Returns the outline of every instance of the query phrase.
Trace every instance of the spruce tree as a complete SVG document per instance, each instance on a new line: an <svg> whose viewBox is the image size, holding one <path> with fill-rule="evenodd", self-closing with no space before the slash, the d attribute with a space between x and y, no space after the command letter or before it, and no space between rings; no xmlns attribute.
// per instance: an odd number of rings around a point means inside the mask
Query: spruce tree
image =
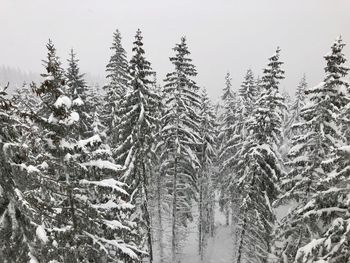
<svg viewBox="0 0 350 263"><path fill-rule="evenodd" d="M236 238L235 262L239 263L247 261L254 262L267 262L269 257L273 226L275 222L275 217L272 207L272 202L276 199L278 192L277 182L279 177L283 174L283 170L281 166L282 162L278 152L278 146L281 140L281 129L284 105L283 98L279 92L279 82L283 77L284 72L281 68L282 63L279 58L280 48L276 52L269 60L268 66L264 71L261 83L262 91L261 96L257 101L251 116L245 125L247 130L247 135L243 141L239 151L238 151L234 168L235 173L232 177L237 184L236 188L239 192L240 204L239 211L237 212L238 218L239 232Z"/></svg>
<svg viewBox="0 0 350 263"><path fill-rule="evenodd" d="M125 189L125 185L114 178L116 174L121 173L122 167L112 163L111 148L104 144L99 134L94 134L90 137L82 137L79 130L81 120L77 108L85 103L75 104L73 99L69 93L70 87L65 85L66 81L54 46L51 41L47 44L48 52L48 59L45 63L47 73L42 75L45 79L40 86L33 85L33 88L42 100L42 105L37 115L32 116L41 127L42 131L41 137L42 153L45 165L37 166L43 176L40 187L44 192L45 201L42 205L41 215L43 222L40 232L44 246L35 256L41 261L47 262L51 260L56 260L60 262L82 262L86 261L103 262L109 262L116 257L127 262L137 261L141 253L137 247L138 237L133 234L134 223L129 220L133 207L128 201L129 196Z"/></svg>
<svg viewBox="0 0 350 263"><path fill-rule="evenodd" d="M185 237L184 229L187 225L188 219L192 220L191 205L191 201L196 195L197 170L199 165L199 161L196 155L196 149L200 141L199 131L200 119L198 115L198 111L200 107L200 98L197 93L199 89L196 83L192 78L196 76L197 72L189 57L190 53L187 46L186 40L183 36L180 43L174 47L175 56L170 59L175 68L173 72L167 74L165 81L164 91L167 95L165 105L168 106L162 120L162 132L163 140L161 156L161 171L165 174L167 183L168 192L171 196L171 202L170 206L172 210L171 215L172 220L171 233L171 254L173 262L177 262L179 254L179 241Z"/></svg>
<svg viewBox="0 0 350 263"><path fill-rule="evenodd" d="M104 98L105 102L102 116L103 118L103 122L107 129L107 134L110 140L114 144L119 143L119 136L118 129L116 129L116 125L118 125L120 121L120 116L118 115L118 111L129 89L128 86L130 82L130 78L129 74L127 57L126 56L126 52L122 45L122 39L119 30L115 30L117 31L113 34L113 40L111 48L112 54L106 67L107 77L109 82L104 88L106 93Z"/></svg>
<svg viewBox="0 0 350 263"><path fill-rule="evenodd" d="M289 113L290 115L288 119L284 128L284 136L289 140L293 137L293 133L296 131L293 131L292 126L302 121L301 117L300 116L301 109L305 106L306 101L305 100L305 92L307 88L306 76L304 75L300 81L299 85L297 87L294 100L290 108Z"/></svg>
<svg viewBox="0 0 350 263"><path fill-rule="evenodd" d="M84 79L85 74L81 74L78 63L79 61L76 56L72 48L69 55L68 63L68 67L65 75L67 83L67 90L66 92L72 100L73 107L76 107L80 119L79 122L78 132L83 138L87 136L90 129L89 124L91 122L89 112L89 106L90 108L89 102L87 99L87 85Z"/></svg>
<svg viewBox="0 0 350 263"><path fill-rule="evenodd" d="M229 218L231 206L232 196L232 189L228 191L227 188L227 180L229 176L230 166L229 160L236 148L231 146L236 144L237 135L236 128L236 124L238 115L239 101L237 94L237 92L233 91L231 81L230 74L227 74L225 78L225 86L223 90L222 101L223 99L223 109L221 115L220 113L217 141L219 153L218 157L218 161L220 164L220 177L217 178L217 183L220 188L220 197L219 201L220 207L224 212L226 216L226 224L229 225Z"/></svg>
<svg viewBox="0 0 350 263"><path fill-rule="evenodd" d="M37 169L28 163L28 150L26 145L21 142L21 131L26 127L14 115L16 106L7 96L6 88L0 87L0 117L2 125L0 132L0 161L1 165L0 170L1 177L0 184L0 258L4 263L28 262L35 259L33 255L36 251L36 247L40 245L39 237L37 235L41 225L39 213L40 213L33 203L30 197L30 193L37 182ZM40 199L39 195L36 199Z"/></svg>
<svg viewBox="0 0 350 263"><path fill-rule="evenodd" d="M143 225L147 242L150 261L153 260L152 242L151 221L150 209L149 205L150 199L149 191L154 157L154 153L151 149L155 146L158 121L158 110L160 99L155 90L153 79L154 73L151 68L151 64L145 57L145 52L143 48L143 38L139 29L135 37L133 50L133 55L130 61L130 84L129 82L130 89L118 113L121 116L120 121L116 128L120 134L119 138L120 143L115 151L117 158L117 162L124 163L126 170L123 176L123 180L128 183L135 194L139 220Z"/></svg>
<svg viewBox="0 0 350 263"><path fill-rule="evenodd" d="M307 99L309 103L304 106L300 113L303 122L294 125L293 128L303 132L296 134L292 141L292 147L289 153L289 160L290 171L281 183L285 193L280 197L278 204L282 204L294 201L295 205L283 220L278 232L278 238L284 241L284 246L278 249L278 253L285 258L285 262L296 260L296 261L311 262L328 251L329 247L322 252L320 243L325 240L322 235L327 235L325 227L331 223L341 211L343 204L343 196L342 191L337 192L335 188L344 183L336 179L342 164L341 157L344 153L340 148L338 162L331 157L338 147L341 146L342 140L339 117L348 100L347 92L349 85L344 79L348 71L344 64L346 60L342 51L344 45L339 37L331 47L331 53L325 56L326 64L325 71L326 75L323 82L310 90L306 90Z"/></svg>
<svg viewBox="0 0 350 263"><path fill-rule="evenodd" d="M200 170L198 174L199 201L199 220L198 224L199 234L198 238L199 242L199 253L202 260L203 258L208 238L213 232L214 214L214 204L215 200L212 175L214 170L214 159L216 154L215 149L215 116L213 112L213 109L206 91L205 88L201 95L201 101L200 114L201 120L199 128L200 140L198 155L200 164Z"/></svg>

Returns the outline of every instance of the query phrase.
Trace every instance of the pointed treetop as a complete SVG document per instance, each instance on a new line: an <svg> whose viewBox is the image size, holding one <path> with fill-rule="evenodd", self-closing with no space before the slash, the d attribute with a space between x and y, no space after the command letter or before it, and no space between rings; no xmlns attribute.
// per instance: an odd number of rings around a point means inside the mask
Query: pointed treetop
<svg viewBox="0 0 350 263"><path fill-rule="evenodd" d="M226 102L232 98L233 96L232 91L232 87L231 80L232 80L231 76L229 72L228 71L225 77L225 88L224 86L222 97L221 97L224 102Z"/></svg>
<svg viewBox="0 0 350 263"><path fill-rule="evenodd" d="M330 82L336 84L343 84L347 86L347 88L349 87L349 83L342 82L341 78L345 77L350 69L343 64L347 61L343 52L342 51L345 45L342 40L341 36L339 36L333 44L331 48L331 52L328 54L324 56L327 65L324 69L326 73L325 83L326 82ZM336 83L340 81L342 83Z"/></svg>
<svg viewBox="0 0 350 263"><path fill-rule="evenodd" d="M304 101L305 97L305 91L307 87L306 75L304 73L303 76L298 85L296 90L295 95L296 99L300 101Z"/></svg>
<svg viewBox="0 0 350 263"><path fill-rule="evenodd" d="M285 79L284 74L284 70L281 69L281 65L285 63L280 61L280 52L281 50L278 46L275 53L272 57L269 58L269 62L267 66L263 71L264 74L261 81L261 86L267 90L272 89L278 90L279 80Z"/></svg>
<svg viewBox="0 0 350 263"><path fill-rule="evenodd" d="M67 61L69 66L66 73L67 80L67 84L70 88L68 93L72 95L74 99L78 96L84 96L84 95L86 84L85 80L83 79L85 74L80 74L80 70L78 65L79 59L76 58L76 54L73 49L71 49L69 54L69 58Z"/></svg>

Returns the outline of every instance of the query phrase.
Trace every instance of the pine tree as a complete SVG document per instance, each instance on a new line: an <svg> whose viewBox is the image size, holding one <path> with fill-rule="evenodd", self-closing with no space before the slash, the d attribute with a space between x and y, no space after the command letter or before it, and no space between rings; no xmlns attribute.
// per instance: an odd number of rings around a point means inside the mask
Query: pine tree
<svg viewBox="0 0 350 263"><path fill-rule="evenodd" d="M248 69L243 81L239 90L239 95L244 101L243 106L245 107L244 111L247 112L244 114L248 114L253 111L255 100L256 102L257 96L257 87L256 82L254 78L254 75L251 69Z"/></svg>
<svg viewBox="0 0 350 263"><path fill-rule="evenodd" d="M306 76L304 75L301 80L298 86L297 87L295 94L295 98L291 106L289 111L290 115L288 119L284 128L284 135L287 139L291 139L293 136L292 137L293 132L292 127L293 125L298 123L302 121L301 120L300 114L301 110L305 105L306 101L305 100L305 92L307 88Z"/></svg>
<svg viewBox="0 0 350 263"><path fill-rule="evenodd" d="M180 43L174 47L175 56L170 58L176 70L166 75L164 92L168 95L164 104L168 106L162 120L162 133L163 139L161 157L162 166L161 171L165 174L167 183L168 191L171 196L171 216L172 220L171 233L171 253L173 262L178 262L179 244L180 239L185 237L183 231L187 224L187 219L192 219L191 208L191 201L195 196L196 192L197 170L199 165L199 161L196 155L196 148L200 141L199 130L200 119L198 116L198 111L200 107L200 98L197 94L199 89L196 83L192 78L197 75L196 69L189 57L190 53L187 46L186 40L183 36Z"/></svg>
<svg viewBox="0 0 350 263"><path fill-rule="evenodd" d="M229 101L233 96L231 80L232 80L230 73L228 72L225 77L225 86L223 90L223 94L222 94L221 98L223 102Z"/></svg>
<svg viewBox="0 0 350 263"><path fill-rule="evenodd" d="M238 189L241 200L239 210L237 213L238 217L239 232L237 238L237 245L235 255L235 261L238 263L247 261L254 262L267 262L269 256L273 226L275 220L275 216L271 205L278 195L277 180L283 173L281 165L282 162L278 152L278 146L280 142L283 113L284 106L283 99L279 92L279 82L283 77L284 72L281 68L282 63L279 59L279 55L280 49L277 49L276 54L270 58L268 66L264 71L261 84L262 90L261 96L257 101L251 116L246 123L247 134L237 155L234 167L235 174L232 180L237 183L236 189Z"/></svg>
<svg viewBox="0 0 350 263"><path fill-rule="evenodd" d="M310 103L306 104L299 114L303 122L292 126L303 134L297 133L292 142L292 147L289 153L290 160L289 164L291 170L281 184L285 192L279 199L279 203L287 203L294 199L296 205L283 220L280 228L278 237L284 241L284 247L278 249L286 262L294 260L298 262L311 262L329 251L329 242L324 252L319 249L324 240L322 234L328 235L325 228L337 215L343 205L342 192L337 193L333 186L337 188L337 183L344 184L337 180L335 175L339 173L338 167L333 167L342 164L341 158L335 163L333 159L328 160L334 152L341 144L342 137L340 133L339 115L348 100L347 91L349 84L343 80L348 70L344 65L346 60L342 51L344 45L339 37L332 47L331 53L325 56L326 64L325 70L326 76L323 82L314 88L306 91L307 99ZM342 156L342 149L338 153ZM337 172L331 172L334 168ZM331 227L337 226L331 223ZM335 184L330 183L334 180ZM339 207L334 209L331 207Z"/></svg>
<svg viewBox="0 0 350 263"><path fill-rule="evenodd" d="M214 160L216 152L215 151L215 117L212 106L209 100L206 90L204 89L201 96L201 103L200 114L201 120L199 133L200 135L200 146L198 154L200 165L200 170L198 174L199 196L199 221L198 225L199 231L199 253L202 260L203 258L207 240L213 231L214 211L214 204L215 200L212 177Z"/></svg>
<svg viewBox="0 0 350 263"><path fill-rule="evenodd" d="M118 111L129 89L128 84L129 86L130 79L128 67L128 63L125 50L122 45L122 39L119 30L115 30L117 31L113 34L113 40L112 44L111 49L113 53L106 67L107 77L109 81L108 85L105 86L104 89L106 93L104 98L105 102L103 112L103 122L107 129L107 134L113 144L117 144L119 141L119 134L117 129L115 128L118 124L120 120L120 116L118 115Z"/></svg>
<svg viewBox="0 0 350 263"><path fill-rule="evenodd" d="M239 105L238 106L239 101L237 93L232 90L232 86L231 81L230 74L227 74L225 78L225 85L222 96L223 102L223 110L219 118L219 130L217 138L218 149L219 149L218 161L220 164L220 177L216 179L220 189L220 199L219 201L221 210L225 213L226 217L226 225L229 225L230 207L231 207L232 195L233 194L232 189L228 191L227 188L227 177L231 175L229 175L230 167L229 169L230 163L227 162L230 158L235 150L231 146L236 144L236 125L238 113Z"/></svg>
<svg viewBox="0 0 350 263"><path fill-rule="evenodd" d="M151 222L150 209L149 205L150 199L149 192L151 175L154 157L153 149L156 142L156 135L158 123L158 110L160 99L155 91L153 79L154 73L151 68L150 62L145 58L142 39L141 31L138 30L135 37L132 60L130 62L130 91L127 95L118 113L121 117L120 122L117 128L120 132L120 143L114 153L121 157L116 160L124 163L126 170L123 176L124 181L128 183L136 194L137 202L136 206L139 208L139 220L143 223L146 234L150 261L153 261Z"/></svg>
<svg viewBox="0 0 350 263"><path fill-rule="evenodd" d="M39 189L44 189L44 202L42 206L41 215L43 223L40 229L41 237L44 247L35 255L39 261L47 262L51 260L57 260L61 262L82 262L87 261L104 262L112 260L116 257L129 262L137 261L141 252L137 247L138 237L133 234L134 223L129 220L133 207L128 201L128 193L124 190L126 186L113 178L116 173L121 173L122 168L112 162L111 151L98 134L82 138L78 128L81 120L77 108L85 103L76 104L68 92L71 87L65 86L66 80L54 46L51 41L47 44L48 52L48 59L45 64L48 73L42 75L46 80L39 86L33 85L33 88L42 100L42 106L38 115L32 116L42 128L42 153L45 165L37 166L43 176Z"/></svg>
<svg viewBox="0 0 350 263"><path fill-rule="evenodd" d="M69 55L68 63L68 67L65 75L67 82L67 90L66 92L72 100L73 108L75 105L80 118L79 123L79 130L77 131L83 138L87 136L90 128L89 125L91 116L88 114L89 110L89 101L87 101L87 85L84 79L85 74L81 74L78 63L79 61L76 56L72 48Z"/></svg>
<svg viewBox="0 0 350 263"><path fill-rule="evenodd" d="M0 87L0 115L2 126L0 130L0 161L1 165L0 170L1 177L0 184L0 258L4 263L27 262L31 259L34 260L33 255L35 248L39 243L36 231L40 225L40 221L39 212L33 204L28 194L35 185L37 176L37 170L32 166L28 164L27 148L26 145L21 143L20 132L24 129L24 125L14 116L16 105L7 98L6 88Z"/></svg>

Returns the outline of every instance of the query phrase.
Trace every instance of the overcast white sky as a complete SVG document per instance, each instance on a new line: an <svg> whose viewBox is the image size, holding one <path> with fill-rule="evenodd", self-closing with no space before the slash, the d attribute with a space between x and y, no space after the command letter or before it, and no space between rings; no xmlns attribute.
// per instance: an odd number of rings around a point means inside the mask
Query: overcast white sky
<svg viewBox="0 0 350 263"><path fill-rule="evenodd" d="M168 58L173 54L172 49L183 34L187 37L190 50L199 74L197 78L198 84L206 87L213 98L219 97L224 84L224 77L227 71L231 72L235 87L239 85L247 68L251 67L258 76L278 45L282 50L281 58L285 63L286 79L281 86L292 93L303 73L306 73L310 85L314 85L323 79L323 69L325 65L323 55L328 52L333 40L341 34L348 45L344 51L350 60L350 0L177 0L58 0L54 1L44 0L0 0L0 65L7 65L37 72L42 72L41 60L46 56L45 45L49 37L53 39L60 57L65 60L71 46L75 49L80 59L81 69L86 72L104 76L104 69L110 55L110 47L114 30L118 28L122 33L124 47L130 55L131 45L137 28L143 30L146 55L161 80L172 67Z"/></svg>

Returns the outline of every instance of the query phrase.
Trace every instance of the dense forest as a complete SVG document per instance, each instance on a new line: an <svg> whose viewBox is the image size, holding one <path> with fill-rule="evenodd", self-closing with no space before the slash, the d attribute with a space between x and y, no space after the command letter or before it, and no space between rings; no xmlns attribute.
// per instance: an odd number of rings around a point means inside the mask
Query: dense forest
<svg viewBox="0 0 350 263"><path fill-rule="evenodd" d="M320 76L320 85L308 87L306 75L301 76L300 84L295 88L295 96L291 97L280 90L280 82L285 76L280 47L266 62L266 66L262 72L247 70L240 87L233 87L229 73L223 78L221 101L213 104L205 90L196 83L197 70L191 58L190 50L184 37L173 47L173 56L169 59L173 69L165 76L157 76L144 50L142 32L137 30L129 60L123 47L120 33L117 29L113 36L110 61L106 66L106 86L87 85L85 74L80 71L78 57L73 49L68 54L68 67L64 69L51 39L46 45L48 55L43 61L41 79L18 86L12 94L7 93L8 82L3 81L0 93L0 263L152 262L156 263L183 262L183 251L190 233L189 224L196 224L196 252L203 261L210 246L209 240L217 235L216 212L224 214L231 241L229 263L306 263L317 262L350 263L350 128L350 86L342 37L337 38L324 58L324 76Z"/></svg>

